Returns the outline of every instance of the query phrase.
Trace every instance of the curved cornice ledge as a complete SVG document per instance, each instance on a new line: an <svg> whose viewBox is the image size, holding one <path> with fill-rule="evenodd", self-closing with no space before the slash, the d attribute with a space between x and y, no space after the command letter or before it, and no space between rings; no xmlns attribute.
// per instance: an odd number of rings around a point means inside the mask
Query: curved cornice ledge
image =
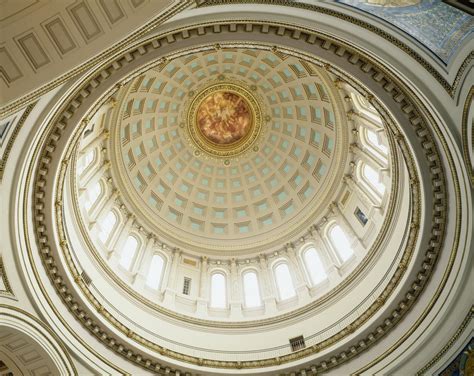
<svg viewBox="0 0 474 376"><path fill-rule="evenodd" d="M270 32L279 38L281 48L290 40L293 47L298 40L299 48L304 51L309 46L313 54L318 48L318 55L334 64L325 68L337 75L342 74L336 66L342 66L351 71L355 77L360 77L394 113L412 143L417 140L419 147L407 146L401 134L395 137L408 156L411 147L418 164L428 164L427 172L431 175L423 184L427 189L433 183L432 203L427 195L425 205L427 223L414 223L411 228L416 233L421 226L423 230L431 228L431 234L424 233L420 240L427 252L423 255L418 255L416 264L421 263L421 268L395 309L382 319L374 331L360 339L358 343L311 366L319 370L329 369L346 361L373 345L401 320L420 294L432 270L442 243L445 225L444 211L445 199L443 168L439 161L438 146L430 131L437 125L413 94L382 64L374 59L368 61L365 53L346 45L341 41L319 34L307 29L299 29L289 25L253 22L251 28L254 37L256 29L268 36ZM240 23L220 25L200 25L194 29L182 30L157 40L149 39L137 48L137 52L131 51L101 72L93 74L76 89L69 102L65 102L61 111L50 124L48 147L43 149L41 161L36 177L36 206L41 209L36 216L37 238L50 275L60 295L71 310L95 336L104 341L113 349L146 368L150 369L156 366L145 353L140 354L100 325L90 313L80 308L80 304L68 291L67 281L59 275L60 270L55 263L56 245L51 242L52 236L48 234L50 213L46 213L50 206L42 202L47 197L59 203L60 197L54 197L45 175L56 168L48 165L55 160L54 155L61 151L56 146L64 131L73 132L71 124L76 124L85 113L80 106L96 98L97 88L104 87L106 96L113 86L115 72L128 65L135 66L147 52L156 51L153 46L163 46L158 52L164 51L163 45L181 38L183 32L196 36L203 33L211 33L215 30L232 32L233 38L240 32L247 33L249 29L249 21ZM292 361L306 355L320 352L325 346L315 346L284 358L263 360L256 362L229 362L183 357L163 349L155 349L160 353L202 366L225 368L249 368L271 366ZM353 333L356 328L352 325L339 333L327 345L333 344L336 338L342 338ZM119 325L120 330L130 339L141 340L136 334ZM374 304L374 308L383 307L386 298L382 295ZM411 180L412 193L418 191L418 182L413 176ZM409 262L409 258L401 265L399 273L403 273ZM416 199L415 212L419 212L421 203ZM105 85L110 76L112 85ZM63 160L63 169L70 161ZM78 107L69 105L74 100ZM107 313L96 307L100 314ZM56 205L56 210L60 210L60 205ZM433 217L429 221L428 212ZM155 347L146 344L151 350Z"/></svg>

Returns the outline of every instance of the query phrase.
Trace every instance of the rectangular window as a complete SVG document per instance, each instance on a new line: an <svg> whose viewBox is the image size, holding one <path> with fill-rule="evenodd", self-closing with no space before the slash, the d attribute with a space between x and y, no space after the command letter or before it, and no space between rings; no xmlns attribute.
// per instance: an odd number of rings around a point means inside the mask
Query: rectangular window
<svg viewBox="0 0 474 376"><path fill-rule="evenodd" d="M190 295L191 283L191 278L185 277L184 276L184 280L182 293L185 295Z"/></svg>
<svg viewBox="0 0 474 376"><path fill-rule="evenodd" d="M354 213L355 215L362 225L363 227L368 221L368 219L364 213L357 207Z"/></svg>
<svg viewBox="0 0 474 376"><path fill-rule="evenodd" d="M296 351L303 349L306 347L305 343L304 338L303 336L300 336L290 339L289 340L291 347L291 348L293 352Z"/></svg>

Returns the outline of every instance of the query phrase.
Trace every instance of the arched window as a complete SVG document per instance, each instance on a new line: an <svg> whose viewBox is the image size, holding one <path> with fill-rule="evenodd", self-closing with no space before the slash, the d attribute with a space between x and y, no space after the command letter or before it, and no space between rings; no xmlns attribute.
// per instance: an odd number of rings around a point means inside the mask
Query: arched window
<svg viewBox="0 0 474 376"><path fill-rule="evenodd" d="M152 258L146 281L147 286L153 289L158 290L161 284L164 266L164 260L162 256L158 255L154 255Z"/></svg>
<svg viewBox="0 0 474 376"><path fill-rule="evenodd" d="M303 256L306 269L311 281L312 285L315 285L325 280L327 276L324 266L320 258L318 253L315 248L311 247L304 252Z"/></svg>
<svg viewBox="0 0 474 376"><path fill-rule="evenodd" d="M292 297L296 295L290 272L287 263L281 263L275 267L274 271L274 275L277 287L281 301Z"/></svg>
<svg viewBox="0 0 474 376"><path fill-rule="evenodd" d="M244 299L246 307L258 307L262 305L262 303L260 295L260 291L257 274L253 271L248 271L243 274L243 279Z"/></svg>
<svg viewBox="0 0 474 376"><path fill-rule="evenodd" d="M382 143L380 141L379 137L376 132L373 131L369 129L366 129L366 134L368 142L372 147L384 155L387 155L388 151L387 147Z"/></svg>
<svg viewBox="0 0 474 376"><path fill-rule="evenodd" d="M377 124L380 123L380 126L382 126L380 116L378 112L370 103L370 102L361 95L360 94L352 93L351 96L353 100L354 101L352 101L356 108L358 112L359 112L363 115Z"/></svg>
<svg viewBox="0 0 474 376"><path fill-rule="evenodd" d="M117 222L117 218L116 214L112 211L110 211L107 215L103 221L101 221L100 226L99 238L104 245L108 240L112 231L115 226Z"/></svg>
<svg viewBox="0 0 474 376"><path fill-rule="evenodd" d="M84 205L87 210L89 211L92 207L94 205L98 202L99 197L102 195L102 187L99 182L97 182L89 188L88 187L85 193Z"/></svg>
<svg viewBox="0 0 474 376"><path fill-rule="evenodd" d="M334 225L331 229L329 233L329 237L332 244L343 262L349 259L353 255L353 251L349 241L345 233L339 225Z"/></svg>
<svg viewBox="0 0 474 376"><path fill-rule="evenodd" d="M220 273L214 273L211 278L211 295L210 306L216 308L226 308L226 278L224 274Z"/></svg>
<svg viewBox="0 0 474 376"><path fill-rule="evenodd" d="M369 184L372 187L380 194L383 195L385 188L384 184L379 181L379 174L375 169L370 166L366 164L365 163L362 167L362 174L365 179Z"/></svg>
<svg viewBox="0 0 474 376"><path fill-rule="evenodd" d="M85 154L79 158L77 165L77 171L78 175L80 175L90 166L94 159L95 155L95 149L91 149Z"/></svg>
<svg viewBox="0 0 474 376"><path fill-rule="evenodd" d="M137 239L133 236L128 236L128 237L122 250L119 263L125 268L125 269L130 270L133 261L137 252L138 248L138 243Z"/></svg>

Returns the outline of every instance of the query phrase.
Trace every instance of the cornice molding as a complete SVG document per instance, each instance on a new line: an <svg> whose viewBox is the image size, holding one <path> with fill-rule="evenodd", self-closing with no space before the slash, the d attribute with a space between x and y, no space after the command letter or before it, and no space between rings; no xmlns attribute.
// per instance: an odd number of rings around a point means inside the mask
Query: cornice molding
<svg viewBox="0 0 474 376"><path fill-rule="evenodd" d="M8 141L4 152L0 160L0 183L2 182L3 176L8 158L14 143L26 119L29 115L34 107L36 103L32 103L27 106L22 115L18 121Z"/></svg>
<svg viewBox="0 0 474 376"><path fill-rule="evenodd" d="M411 154L406 147L406 142L394 120L381 104L360 84L345 74L342 79L350 81L359 92L363 93L380 112L384 122L387 126L386 132L392 153L391 161L392 183L388 197L389 203L386 210L386 216L380 232L364 258L356 269L349 274L342 283L323 296L312 302L289 313L266 319L227 322L223 321L199 319L185 314L180 314L159 305L142 296L116 275L95 247L89 234L88 226L84 223L79 207L77 189L72 193L73 199L74 216L77 220L80 232L87 245L88 251L93 255L95 260L114 283L139 302L151 308L172 318L196 325L214 328L254 328L266 325L272 325L304 315L333 299L351 285L371 263L389 231L398 200L399 178L399 161L402 155L406 158L413 182L419 181ZM70 269L76 274L78 269L71 256L69 248L73 248L68 240L66 226L62 211L56 214L56 224L61 230L60 235L61 241L68 245L63 251L70 262ZM68 183L73 187L79 186L76 180L77 174L75 170L77 155L73 141L65 154L68 161L67 165L72 169ZM406 247L401 267L403 271L410 258L416 237L416 230L415 226L409 230L410 245ZM147 239L156 234L136 218L133 227ZM270 251L259 249L259 254L271 259L285 253L285 246L280 246ZM323 226L331 216L329 208L321 220L316 221L316 226ZM58 201L62 201L65 189L62 182L57 185ZM419 208L412 210L412 223L419 223ZM79 286L88 297L94 296L84 283ZM312 224L299 239L311 238ZM122 211L125 219L133 215L131 210L125 207ZM84 121L77 131L77 135L81 134L88 123ZM403 273L394 277L390 289L396 285L395 281L402 277ZM255 45L254 47L270 49L275 49L275 46ZM239 258L243 261L248 258L259 258L258 254ZM174 249L172 244L163 243L168 250ZM306 240L300 242L291 240L294 245L302 245ZM107 103L109 99L104 96L99 103ZM96 107L84 117L91 118ZM412 199L415 203L419 201L415 193ZM66 174L66 167L60 175ZM281 50L291 55L291 51ZM331 69L327 63L325 69ZM97 302L96 297L90 302ZM398 147L404 151L399 153Z"/></svg>
<svg viewBox="0 0 474 376"><path fill-rule="evenodd" d="M463 155L465 166L471 182L471 186L474 187L474 170L469 153L469 145L471 145L472 151L474 154L474 130L471 123L471 137L469 140L469 112L474 102L474 87L471 87L466 99L463 109L462 118L462 145Z"/></svg>
<svg viewBox="0 0 474 376"><path fill-rule="evenodd" d="M0 296L10 297L14 297L14 294L7 276L5 268L3 261L3 259L0 255L0 276L2 279L3 283L5 287L5 290L0 290Z"/></svg>
<svg viewBox="0 0 474 376"><path fill-rule="evenodd" d="M19 326L30 336L34 336L34 341L44 349L49 354L56 356L50 358L59 369L67 372L72 375L79 375L79 374L71 357L70 352L56 333L47 325L36 317L20 308L6 304L0 304L0 309L2 313L0 316L0 327L3 325L17 329ZM57 366L60 361L62 363L62 367Z"/></svg>
<svg viewBox="0 0 474 376"><path fill-rule="evenodd" d="M338 355L309 366L316 371L321 372L331 369L353 357L373 345L398 323L414 303L425 285L432 271L444 239L446 203L445 180L443 173L443 167L440 161L438 147L432 135L432 129L437 130L437 125L427 112L422 103L417 100L415 94L403 85L383 64L341 41L311 31L307 29L302 30L290 25L252 22L253 28L264 28L266 33L286 31L295 39L303 39L314 47L321 48L347 61L352 65L373 84L390 94L392 100L391 104L401 109L413 128L424 154L433 185L432 230L431 241L420 269L408 292L398 304L396 309L379 321L380 325L355 346L342 350ZM49 242L48 227L40 211L36 216L37 238L53 284L58 288L58 293L69 307L76 306L72 311L80 320L98 339L102 340L121 355L150 370L160 365L129 348L126 343L110 334L82 309L68 292L68 288L54 261L55 245ZM65 128L68 127L68 119L74 116L77 107L68 105L75 99L79 104L110 75L97 73L90 76L63 107L62 113L58 113L54 122L50 123L47 146L41 153L42 158L36 174L36 205L45 208L44 203L45 189L51 189L45 177L50 170L46 159L52 156L56 149L56 144ZM184 356L177 359L204 366L224 368L247 368L271 366L289 362L323 350L319 345L312 348L291 354L284 358L270 359L253 362L229 362L200 359ZM152 40L144 41L139 53L130 52L126 55L133 60L152 48ZM352 325L334 336L339 339L353 333L356 327ZM173 357L179 355L165 349L151 346L156 352ZM419 190L417 178L412 175L411 180L412 194ZM408 148L400 134L395 137L409 156ZM415 197L414 207L419 216L421 208L420 200ZM438 135L444 149L449 158L449 151L442 135ZM384 306L386 297L382 295L374 307ZM212 27L200 25L199 29L212 33ZM412 228L416 235L418 231L419 222L414 222ZM136 340L137 336L132 332L126 331L128 337ZM404 263L398 273L403 273L408 263ZM234 25L247 25L251 22L246 20ZM113 69L121 69L118 61ZM220 28L234 27L227 23ZM337 69L329 67L335 74ZM70 162L64 161L64 168Z"/></svg>
<svg viewBox="0 0 474 376"><path fill-rule="evenodd" d="M271 325L291 319L307 313L336 296L351 284L371 262L374 256L378 253L380 245L386 237L391 223L390 219L397 203L396 196L398 184L398 154L395 150L395 141L393 136L389 136L389 141L395 153L391 161L394 178L389 196L394 199L390 199L390 204L387 210L387 217L374 243L358 267L345 278L344 282L336 287L329 293L305 306L286 314L267 319L262 319L247 321L237 321L229 322L199 319L183 314L178 314L159 305L143 297L117 276L93 245L88 232L88 228L81 218L81 214L78 205L78 196L74 193L74 215L77 219L82 237L86 242L90 253L94 256L95 260L114 283L139 302L175 319L201 326L216 328L241 328L260 327L266 325ZM277 251L273 250L265 252L263 251L258 255L236 258L243 262L249 258L257 260L262 255L269 259L276 258L285 253L285 246L281 246ZM140 222L135 218L133 228L147 238L154 237L153 231L148 232ZM62 229L67 229L66 225L62 218L62 212L56 216L57 226ZM313 229L309 228L301 239L306 239L300 242L292 243L298 246L308 242L311 230ZM70 150L67 154L73 168L75 164L76 156ZM72 169L69 184L73 187L77 185L75 178L76 174ZM63 197L64 186L58 185L58 196ZM61 240L70 247L65 230L64 237L61 233ZM127 218L134 214L123 208L124 217ZM67 254L67 258L72 260L68 246L62 250ZM87 289L86 295L91 296L87 286L80 285L80 289ZM77 270L76 265L71 261L71 270ZM164 243L167 250L173 250L173 247ZM323 226L327 221L321 220L318 225ZM329 211L324 218L332 217ZM405 259L409 259L409 250ZM80 134L83 128L79 128ZM185 249L182 253L186 254Z"/></svg>
<svg viewBox="0 0 474 376"><path fill-rule="evenodd" d="M423 375L439 361L447 351L453 347L456 342L460 337L468 326L474 317L474 306L471 306L470 310L469 310L461 324L454 334L440 351L415 374L415 376L419 376Z"/></svg>
<svg viewBox="0 0 474 376"><path fill-rule="evenodd" d="M447 80L443 76L432 64L413 49L390 33L385 31L378 27L356 17L347 15L339 11L316 5L298 2L294 2L285 0L199 0L197 7L199 8L223 5L238 4L251 4L276 5L297 8L316 12L334 17L346 21L370 31L386 40L407 54L419 63L426 71L430 73L449 95L454 98L458 88L461 79L468 66L470 66L474 58L474 52L470 52L466 57L459 68L452 83Z"/></svg>

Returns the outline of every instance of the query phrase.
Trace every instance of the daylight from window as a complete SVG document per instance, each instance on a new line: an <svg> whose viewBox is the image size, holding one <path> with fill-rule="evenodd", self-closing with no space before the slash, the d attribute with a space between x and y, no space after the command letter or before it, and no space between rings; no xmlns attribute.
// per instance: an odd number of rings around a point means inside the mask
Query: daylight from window
<svg viewBox="0 0 474 376"><path fill-rule="evenodd" d="M281 301L295 296L295 290L293 284L292 278L287 264L281 263L275 267L274 271L277 287Z"/></svg>
<svg viewBox="0 0 474 376"><path fill-rule="evenodd" d="M257 275L254 271L244 273L243 278L245 305L248 307L256 307L261 306L262 302L261 300L259 287Z"/></svg>
<svg viewBox="0 0 474 376"><path fill-rule="evenodd" d="M226 280L224 275L220 273L214 273L211 278L211 297L210 306L216 308L226 308Z"/></svg>

